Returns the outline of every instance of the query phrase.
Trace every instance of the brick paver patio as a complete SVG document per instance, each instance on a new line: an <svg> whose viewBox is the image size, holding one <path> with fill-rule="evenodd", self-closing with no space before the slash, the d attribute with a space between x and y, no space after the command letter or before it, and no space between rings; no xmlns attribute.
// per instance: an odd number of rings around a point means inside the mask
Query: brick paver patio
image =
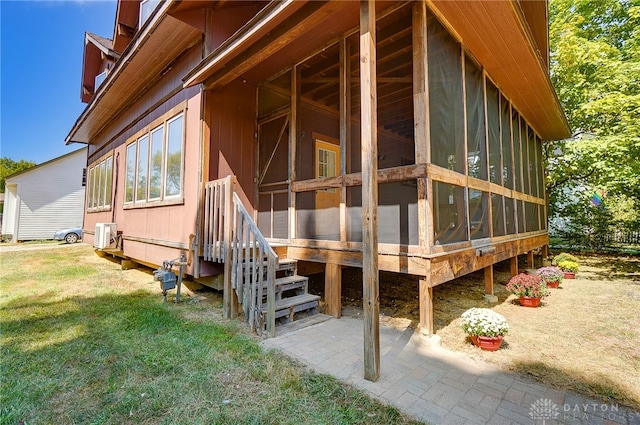
<svg viewBox="0 0 640 425"><path fill-rule="evenodd" d="M376 397L397 407L404 412L420 420L434 424L521 424L525 425L544 424L609 424L640 425L640 414L616 405L549 388L519 375L500 371L493 365L473 360L464 354L425 344L423 339L409 327L380 325L381 371L379 380L375 383L363 379L363 322L356 318L344 317L339 320L333 318L308 327L284 333L262 342L262 346L280 350L318 372L328 374L364 390Z"/></svg>

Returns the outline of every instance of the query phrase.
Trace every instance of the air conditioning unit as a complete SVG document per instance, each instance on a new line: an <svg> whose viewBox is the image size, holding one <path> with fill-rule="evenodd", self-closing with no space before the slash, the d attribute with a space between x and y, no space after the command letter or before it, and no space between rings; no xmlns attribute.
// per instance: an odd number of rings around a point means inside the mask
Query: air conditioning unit
<svg viewBox="0 0 640 425"><path fill-rule="evenodd" d="M94 248L101 249L111 249L116 248L117 244L117 227L116 223L96 223L95 232L94 244Z"/></svg>

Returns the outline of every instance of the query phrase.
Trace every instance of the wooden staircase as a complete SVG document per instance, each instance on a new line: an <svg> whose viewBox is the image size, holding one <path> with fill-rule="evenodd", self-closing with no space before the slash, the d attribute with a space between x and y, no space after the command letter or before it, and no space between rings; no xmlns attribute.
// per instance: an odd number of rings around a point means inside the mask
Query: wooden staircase
<svg viewBox="0 0 640 425"><path fill-rule="evenodd" d="M275 318L283 324L294 320L296 313L300 313L305 312L309 314L316 314L319 300L319 296L308 293L308 277L297 275L297 261L290 259L281 259L278 264L278 268L276 272L275 287L275 295L276 299L275 308ZM267 290L266 286L263 286L263 295L266 296ZM263 315L267 311L263 309Z"/></svg>
<svg viewBox="0 0 640 425"><path fill-rule="evenodd" d="M224 316L230 318L235 317L241 304L246 320L259 335L275 336L275 322L287 323L304 314L309 315L317 313L319 296L308 293L308 278L297 274L297 261L288 259L280 259L261 233L234 190L236 176L230 176L205 184L204 209L203 256L205 260L224 263Z"/></svg>

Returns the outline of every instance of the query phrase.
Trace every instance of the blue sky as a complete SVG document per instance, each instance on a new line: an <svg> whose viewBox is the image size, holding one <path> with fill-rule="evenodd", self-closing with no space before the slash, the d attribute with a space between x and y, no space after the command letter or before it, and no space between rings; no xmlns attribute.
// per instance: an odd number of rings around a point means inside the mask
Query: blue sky
<svg viewBox="0 0 640 425"><path fill-rule="evenodd" d="M85 30L112 39L116 5L116 1L10 1L0 0L0 107L0 155L17 161L22 159L41 163L86 146L79 144L64 145L66 136L85 106L80 100L80 82Z"/></svg>

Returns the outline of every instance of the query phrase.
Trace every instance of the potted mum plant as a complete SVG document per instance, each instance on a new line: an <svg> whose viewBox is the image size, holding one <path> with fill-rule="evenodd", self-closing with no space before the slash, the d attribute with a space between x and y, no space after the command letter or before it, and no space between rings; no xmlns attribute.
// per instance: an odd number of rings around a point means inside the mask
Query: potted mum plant
<svg viewBox="0 0 640 425"><path fill-rule="evenodd" d="M563 271L564 275L564 278L570 279L574 279L575 277L576 272L577 274L579 268L578 263L570 260L565 260L558 263L558 268Z"/></svg>
<svg viewBox="0 0 640 425"><path fill-rule="evenodd" d="M536 307L540 305L541 299L549 295L549 291L542 277L534 274L529 275L524 273L512 277L506 285L505 289L519 297L519 301L522 306L532 307Z"/></svg>
<svg viewBox="0 0 640 425"><path fill-rule="evenodd" d="M461 317L461 321L460 325L463 331L471 337L472 342L483 350L490 351L495 351L500 348L504 336L509 330L508 324L504 316L488 308L471 308L464 312Z"/></svg>
<svg viewBox="0 0 640 425"><path fill-rule="evenodd" d="M564 252L553 257L552 264L554 266L558 266L560 262L567 261L571 261L577 263L579 263L579 259L575 256L571 254Z"/></svg>
<svg viewBox="0 0 640 425"><path fill-rule="evenodd" d="M537 269L536 274L542 278L545 282L548 288L558 288L562 282L564 275L563 271L556 267L552 266L540 267L542 268Z"/></svg>

